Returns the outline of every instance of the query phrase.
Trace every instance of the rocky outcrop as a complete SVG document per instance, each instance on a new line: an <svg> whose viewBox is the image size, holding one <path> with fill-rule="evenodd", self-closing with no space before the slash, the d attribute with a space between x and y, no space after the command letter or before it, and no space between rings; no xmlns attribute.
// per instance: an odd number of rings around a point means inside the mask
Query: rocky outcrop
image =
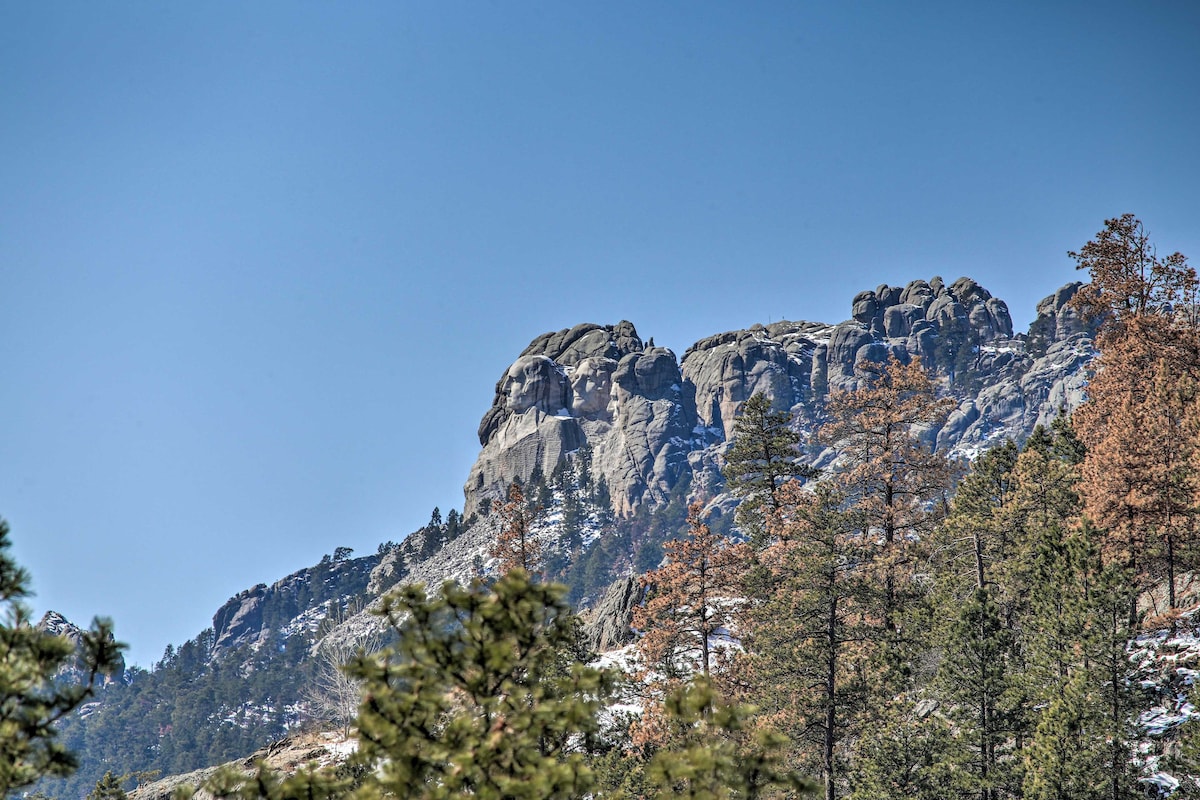
<svg viewBox="0 0 1200 800"><path fill-rule="evenodd" d="M645 348L631 322L622 321L613 326L603 326L587 323L535 338L497 383L494 402L481 421L478 433L481 445L486 446L495 434L510 417L536 407L544 413L553 414L566 406L566 369L574 367L586 359L597 359L586 369L606 371L604 362L612 361L614 367L606 370L610 376L617 362L626 355L640 352ZM600 398L592 398L597 404Z"/></svg>
<svg viewBox="0 0 1200 800"><path fill-rule="evenodd" d="M584 633L591 648L599 653L621 647L633 641L635 636L631 628L634 608L642 602L644 591L636 577L630 576L611 583L599 602L581 614L584 625Z"/></svg>
<svg viewBox="0 0 1200 800"><path fill-rule="evenodd" d="M743 403L758 391L768 395L775 408L791 412L799 428L812 428L821 418L825 398L831 391L856 389L867 377L863 364L920 357L959 404L941 428L929 432L930 441L966 458L1006 436L1022 440L1035 426L1082 402L1093 332L1067 304L1081 284L1069 284L1041 302L1029 334L1015 334L1007 305L969 277L948 284L936 277L899 286L882 285L854 296L848 320L838 323L782 322L714 335L694 343L679 362L668 348L645 346L631 323L610 326L587 324L537 337L504 374L479 428L483 448L466 484L466 514L477 510L485 498L501 498L509 482L549 474L586 442L593 451L592 471L606 480L618 515L662 501L684 476L707 492L720 491L720 459Z"/></svg>
<svg viewBox="0 0 1200 800"><path fill-rule="evenodd" d="M252 588L241 592L222 605L213 618L213 627L215 638L215 646L219 649L230 648L256 640L262 631L262 613L263 599L267 592L267 584L259 584Z"/></svg>
<svg viewBox="0 0 1200 800"><path fill-rule="evenodd" d="M84 650L84 639L88 632L74 624L61 614L52 610L46 612L36 626L40 630L52 635L66 638L74 646L76 653L82 655ZM86 682L88 675L73 662L59 671L58 678L76 682ZM104 684L121 680L125 669L125 663L123 657L117 654L118 668L110 675L103 676L100 680ZM108 639L110 643L116 640L110 632Z"/></svg>
<svg viewBox="0 0 1200 800"><path fill-rule="evenodd" d="M327 556L317 565L296 572L270 585L260 584L237 594L220 607L213 618L213 651L215 655L246 645L257 646L271 637L283 639L295 634L311 632L332 609L349 598L358 597L366 591L372 571L381 560L378 554L360 558L350 558L348 550L339 549L334 556Z"/></svg>
<svg viewBox="0 0 1200 800"><path fill-rule="evenodd" d="M685 470L696 421L694 399L686 393L675 354L668 349L643 345L631 323L621 322L614 326L584 325L536 338L498 382L493 406L484 416L479 432L483 447L466 483L465 514L475 513L483 501L501 499L512 480L527 482L537 473L547 475L586 442L593 448L593 468L606 478L616 511L628 514L644 503L664 500Z"/></svg>
<svg viewBox="0 0 1200 800"><path fill-rule="evenodd" d="M732 435L734 420L743 403L756 393L762 392L772 399L777 407L789 409L809 401L825 391L827 364L832 328L824 324L783 322L716 335L699 341L685 352L680 372L686 384L694 387L696 411L700 424L724 440Z"/></svg>
<svg viewBox="0 0 1200 800"><path fill-rule="evenodd" d="M286 776L290 776L309 766L328 767L344 764L357 750L357 740L335 732L310 733L291 735L258 750L246 758L211 767L159 779L140 785L129 793L130 800L171 800L178 796L178 791L184 788L197 789L221 769L231 769L250 775L262 763ZM192 796L197 800L213 800L213 794L200 789Z"/></svg>

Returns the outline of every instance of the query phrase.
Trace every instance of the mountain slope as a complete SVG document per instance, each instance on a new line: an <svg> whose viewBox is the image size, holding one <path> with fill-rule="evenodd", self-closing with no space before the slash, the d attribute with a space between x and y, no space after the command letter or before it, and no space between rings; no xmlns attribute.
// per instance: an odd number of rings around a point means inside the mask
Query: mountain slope
<svg viewBox="0 0 1200 800"><path fill-rule="evenodd" d="M920 356L933 369L943 391L959 404L944 426L927 434L937 444L966 459L1007 436L1022 441L1036 425L1081 403L1092 334L1065 305L1079 284L1066 286L1038 305L1038 317L1027 334L1014 334L1006 305L968 278L947 285L937 278L860 293L851 304L851 318L841 323L783 322L706 337L677 358L671 350L642 341L632 323L587 324L537 337L503 374L479 429L482 448L465 488L464 516L432 521L398 545L382 545L378 554L355 560L342 549L313 567L240 593L215 612L212 628L177 649L171 648L152 672L129 672L126 683L107 688L89 714L70 720L62 735L85 759L75 779L46 787L58 797L81 797L107 769L185 771L238 757L311 720L306 694L322 642L354 645L379 627L369 607L397 583L463 581L489 570L497 520L488 509L516 479L545 507L534 532L546 546L548 575L569 582L575 602L598 605L594 628L597 641L618 644L624 635L609 617L627 612L634 590L627 581L604 603L597 603L611 580L649 569L661 560L660 544L680 532L689 499L709 500L714 530L729 530L735 501L725 494L719 466L741 404L759 391L792 413L802 434L820 422L829 391L859 385L858 362Z"/></svg>

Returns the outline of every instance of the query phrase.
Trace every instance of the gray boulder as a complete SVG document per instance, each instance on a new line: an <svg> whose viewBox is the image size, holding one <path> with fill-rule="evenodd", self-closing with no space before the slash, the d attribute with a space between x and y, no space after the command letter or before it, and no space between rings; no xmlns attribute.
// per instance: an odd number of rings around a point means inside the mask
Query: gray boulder
<svg viewBox="0 0 1200 800"><path fill-rule="evenodd" d="M925 310L923 306L910 303L902 303L887 308L883 316L883 323L884 335L890 338L905 338L910 334L914 325L919 321L923 321L925 317Z"/></svg>

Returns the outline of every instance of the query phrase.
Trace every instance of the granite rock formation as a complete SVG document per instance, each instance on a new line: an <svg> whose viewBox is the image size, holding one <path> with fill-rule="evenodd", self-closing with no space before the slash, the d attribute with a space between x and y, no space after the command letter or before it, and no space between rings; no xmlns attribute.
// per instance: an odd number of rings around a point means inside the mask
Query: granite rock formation
<svg viewBox="0 0 1200 800"><path fill-rule="evenodd" d="M380 561L380 554L357 558L342 556L339 550L338 557L327 557L319 564L296 572L269 585L260 584L237 594L220 607L213 618L213 654L218 655L245 645L256 646L271 639L282 640L297 633L309 633L334 609L350 599L360 597L366 590L372 571Z"/></svg>
<svg viewBox="0 0 1200 800"><path fill-rule="evenodd" d="M50 610L46 612L36 626L39 630L68 639L75 648L76 652L82 654L85 631L58 612ZM64 667L59 673L58 678L76 682L84 682L87 678L85 672L73 664ZM110 676L102 676L101 683L106 684L114 680L121 680L125 669L124 657L117 655L118 667ZM114 637L110 633L109 642L114 641Z"/></svg>
<svg viewBox="0 0 1200 800"><path fill-rule="evenodd" d="M612 583L598 602L581 614L584 634L591 648L597 652L609 651L629 644L636 638L631 628L634 608L643 601L644 589L635 576L628 576Z"/></svg>
<svg viewBox="0 0 1200 800"><path fill-rule="evenodd" d="M849 319L836 324L785 321L710 336L690 346L679 361L669 349L645 345L630 322L608 326L587 324L537 337L503 375L478 431L483 447L464 490L466 514L478 510L484 498L499 499L510 482L548 474L587 442L593 452L593 471L607 480L619 516L662 501L685 475L709 492L720 489L719 464L742 404L758 391L768 395L776 408L791 411L798 427L809 430L820 421L825 397L833 390L857 388L865 378L863 363L920 357L959 405L940 429L929 432L930 440L955 455L969 457L1006 436L1021 440L1035 427L1082 402L1093 332L1067 304L1081 284L1068 284L1038 304L1038 316L1028 334L1015 334L1007 305L975 281L965 277L948 284L938 277L861 292L853 298Z"/></svg>
<svg viewBox="0 0 1200 800"><path fill-rule="evenodd" d="M668 349L644 345L632 324L624 321L610 327L588 324L538 337L505 372L496 387L495 401L478 428L482 449L466 485L465 514L477 511L483 499L499 500L512 480L526 482L537 472L548 476L559 462L588 442L620 513L629 513L645 502L662 501L686 469L695 424L694 403L686 397L676 355Z"/></svg>

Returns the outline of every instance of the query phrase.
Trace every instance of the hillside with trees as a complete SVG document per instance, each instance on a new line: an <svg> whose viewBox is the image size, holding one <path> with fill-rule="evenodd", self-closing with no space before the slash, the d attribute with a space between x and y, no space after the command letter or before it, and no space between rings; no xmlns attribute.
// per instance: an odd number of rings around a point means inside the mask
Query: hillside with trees
<svg viewBox="0 0 1200 800"><path fill-rule="evenodd" d="M307 571L236 596L214 619L214 629L167 653L158 665L100 689L92 678L48 715L63 718L54 741L84 758L73 779L38 786L55 797L81 797L100 782L144 771L182 772L236 757L298 729L338 726L358 731L359 752L347 765L281 776L262 766L253 781L228 769L207 781L215 795L245 798L374 796L485 797L776 797L816 785L827 800L974 797L986 800L1200 795L1200 732L1188 697L1200 663L1196 570L1200 500L1200 332L1196 275L1180 253L1159 258L1141 222L1129 215L1113 219L1072 257L1091 280L1057 296L1020 345L1061 353L1094 344L1085 401L1016 436L985 434L973 459L946 432L975 430L962 409L988 407L958 379L995 368L996 339L961 339L950 362L937 346L923 354L864 342L854 371L823 385L821 400L788 405L779 387L740 400L721 448L702 441L692 465L654 502L616 503L606 473L614 462L586 439L547 469L510 481L503 497L474 496L470 516L434 511L428 526L362 560L342 549ZM596 613L616 618L633 643L600 655L588 643ZM591 624L575 617L574 606L599 606L608 582L634 574L638 584L624 608L594 608ZM618 417L592 403L583 426L603 448ZM672 407L668 389L647 389L620 400L649 413ZM643 358L630 328L623 343L631 366ZM862 317L893 320L863 300ZM30 776L66 772L48 761ZM97 697L82 713L66 714L91 693ZM494 424L515 426L533 406Z"/></svg>

